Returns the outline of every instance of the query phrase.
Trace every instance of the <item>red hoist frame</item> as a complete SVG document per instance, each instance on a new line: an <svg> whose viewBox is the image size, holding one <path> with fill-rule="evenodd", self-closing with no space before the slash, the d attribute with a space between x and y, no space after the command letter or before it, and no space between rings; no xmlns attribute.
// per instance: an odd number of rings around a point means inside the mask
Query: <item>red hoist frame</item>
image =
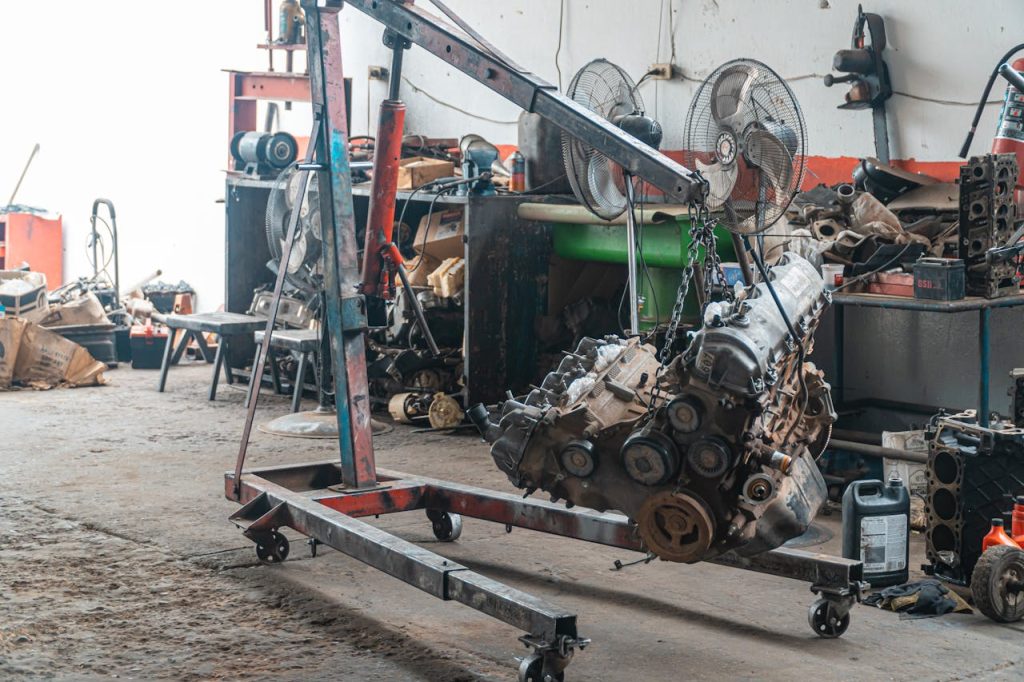
<svg viewBox="0 0 1024 682"><path fill-rule="evenodd" d="M258 395L252 395L236 467L225 475L225 495L243 506L231 517L256 544L257 553L265 562L284 561L290 545L278 529L288 526L309 538L312 549L325 544L441 599L460 602L527 633L519 639L533 651L520 661L519 680L561 680L574 652L589 642L577 633L576 614L498 582L359 519L365 517L424 509L438 539L452 542L459 537L464 516L639 552L643 551L632 523L623 515L575 508L459 484L377 469L374 460L364 346L366 323L364 295L388 295L401 261L391 240L404 107L398 99L402 54L412 44L419 45L529 111L540 114L657 187L686 201L703 196L704 186L692 173L561 95L554 86L521 69L487 43L438 0L431 0L461 31L400 0L348 0L347 5L380 21L385 27L385 42L394 50L390 98L381 105L364 259L360 269L350 177L338 18L341 0L304 1L314 122L307 158L299 164L305 186L311 172L317 174L325 257L323 265L327 305L326 318L334 370L340 458L335 461L244 470L244 460ZM753 557L721 556L713 563L806 581L820 597L811 608L810 625L823 637L839 637L849 624L849 612L862 587L862 563L782 547ZM261 354L266 354L283 278L279 276ZM288 234L294 237L298 211L294 211ZM260 385L259 360L250 387ZM292 241L288 239L282 261L287 262Z"/></svg>

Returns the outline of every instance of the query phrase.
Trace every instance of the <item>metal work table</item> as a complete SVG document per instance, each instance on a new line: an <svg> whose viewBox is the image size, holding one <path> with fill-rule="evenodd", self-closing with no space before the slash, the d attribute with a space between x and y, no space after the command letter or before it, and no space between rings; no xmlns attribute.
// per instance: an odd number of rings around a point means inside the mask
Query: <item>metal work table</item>
<svg viewBox="0 0 1024 682"><path fill-rule="evenodd" d="M970 312L979 312L979 385L978 408L979 422L985 427L989 426L990 349L991 309L1024 306L1024 294L1020 294L993 299L970 297L954 301L943 301L865 293L835 293L832 298L835 309L835 363L836 385L833 392L837 404L843 404L844 373L845 306L876 308L923 313L948 314Z"/></svg>

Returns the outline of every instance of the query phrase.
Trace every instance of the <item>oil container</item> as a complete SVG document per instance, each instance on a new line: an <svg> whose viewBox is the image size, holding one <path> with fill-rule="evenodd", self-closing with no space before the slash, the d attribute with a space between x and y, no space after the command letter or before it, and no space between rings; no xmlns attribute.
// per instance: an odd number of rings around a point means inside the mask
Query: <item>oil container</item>
<svg viewBox="0 0 1024 682"><path fill-rule="evenodd" d="M908 490L898 477L892 477L887 484L877 480L855 481L848 486L842 500L843 524L843 554L845 558L863 561L864 579L874 587L903 584L909 579L909 527L910 499Z"/></svg>

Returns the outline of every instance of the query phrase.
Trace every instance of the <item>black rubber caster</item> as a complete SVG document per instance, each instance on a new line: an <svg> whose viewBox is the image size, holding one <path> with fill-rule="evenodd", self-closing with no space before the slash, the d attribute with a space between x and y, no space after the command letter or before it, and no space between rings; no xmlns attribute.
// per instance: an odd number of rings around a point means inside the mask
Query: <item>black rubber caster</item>
<svg viewBox="0 0 1024 682"><path fill-rule="evenodd" d="M273 531L268 540L258 541L256 545L256 552L258 557L262 562L270 564L276 563L280 563L286 560L289 553L290 546L286 537L278 531Z"/></svg>
<svg viewBox="0 0 1024 682"><path fill-rule="evenodd" d="M462 519L460 515L448 512L443 512L435 510L428 510L427 513L429 519L431 520L433 533L438 540L444 542L451 542L456 540L461 536L462 530Z"/></svg>
<svg viewBox="0 0 1024 682"><path fill-rule="evenodd" d="M1020 621L1024 616L1024 551L1010 546L1001 545L992 547L985 551L975 566L971 581L971 590L974 603L983 614L996 622L1007 623Z"/></svg>
<svg viewBox="0 0 1024 682"><path fill-rule="evenodd" d="M811 604L809 611L808 620L810 626L818 636L825 638L838 638L844 634L850 624L850 615L848 611L841 615L837 604L822 597Z"/></svg>
<svg viewBox="0 0 1024 682"><path fill-rule="evenodd" d="M534 653L522 659L517 672L517 678L518 682L564 682L565 678L565 671L554 674L545 674L543 671L544 659L541 654Z"/></svg>

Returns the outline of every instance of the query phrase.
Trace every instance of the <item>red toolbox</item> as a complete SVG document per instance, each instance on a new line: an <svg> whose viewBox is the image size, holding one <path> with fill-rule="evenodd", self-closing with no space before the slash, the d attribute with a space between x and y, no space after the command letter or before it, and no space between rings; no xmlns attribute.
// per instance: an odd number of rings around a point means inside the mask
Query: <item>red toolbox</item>
<svg viewBox="0 0 1024 682"><path fill-rule="evenodd" d="M130 330L131 363L133 369L157 369L161 367L163 353L167 342L168 332L167 328L163 326L145 325L134 325Z"/></svg>

